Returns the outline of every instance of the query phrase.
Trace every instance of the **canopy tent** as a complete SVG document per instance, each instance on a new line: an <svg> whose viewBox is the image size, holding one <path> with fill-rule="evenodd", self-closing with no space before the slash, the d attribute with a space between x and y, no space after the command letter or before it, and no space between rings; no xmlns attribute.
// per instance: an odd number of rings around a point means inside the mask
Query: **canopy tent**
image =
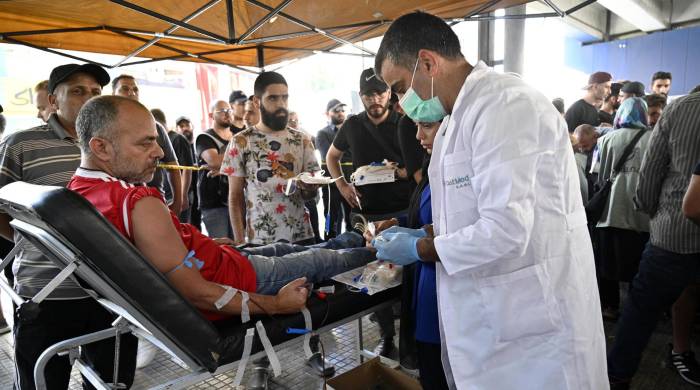
<svg viewBox="0 0 700 390"><path fill-rule="evenodd" d="M499 8L505 8L526 3L531 0L326 0L322 1L300 0L204 0L178 1L127 0L19 0L0 2L0 42L20 44L112 68L167 59L215 63L254 72L266 66L320 52L337 53L336 49L344 45L353 45L352 52L342 53L348 55L373 56L373 52L360 46L356 42L382 35L392 20L407 12L419 9L439 16L453 23L468 20L482 20L494 17L484 14ZM101 64L79 56L74 56L54 49L114 54L125 56L115 64ZM535 15L539 17L564 16L596 0L586 1L568 11L560 11L550 0L546 0L554 12ZM139 61L133 57L148 58Z"/></svg>

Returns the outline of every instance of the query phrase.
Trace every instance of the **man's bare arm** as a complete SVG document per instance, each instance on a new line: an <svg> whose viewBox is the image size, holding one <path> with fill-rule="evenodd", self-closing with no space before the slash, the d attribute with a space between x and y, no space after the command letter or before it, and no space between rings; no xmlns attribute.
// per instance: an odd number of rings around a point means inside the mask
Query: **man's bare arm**
<svg viewBox="0 0 700 390"><path fill-rule="evenodd" d="M188 170L181 171L182 183L182 206L181 210L183 211L189 209L189 189L191 185L192 175L192 171Z"/></svg>
<svg viewBox="0 0 700 390"><path fill-rule="evenodd" d="M177 216L182 210L183 193L182 178L179 170L175 170L167 169L167 179L170 184L171 192L173 197L173 201L171 205L170 204L170 208ZM178 162L171 162L167 164L175 164Z"/></svg>
<svg viewBox="0 0 700 390"><path fill-rule="evenodd" d="M219 172L224 155L218 153L218 150L214 148L204 150L201 154L201 158L205 161L207 166L209 167L210 171L218 173Z"/></svg>
<svg viewBox="0 0 700 390"><path fill-rule="evenodd" d="M228 205L230 221L234 235L234 240L237 245L245 243L245 223L244 219L245 207L245 198L244 191L246 184L244 177L229 176L229 192Z"/></svg>
<svg viewBox="0 0 700 390"><path fill-rule="evenodd" d="M329 172L333 178L340 178L334 183L345 200L353 207L359 207L358 200L359 195L351 184L347 183L343 175L340 163L343 153L343 151L339 150L333 145L331 145L326 156L326 163Z"/></svg>
<svg viewBox="0 0 700 390"><path fill-rule="evenodd" d="M137 202L132 213L134 242L136 246L141 252L160 272L164 273L173 286L189 301L199 309L212 311L216 310L214 304L224 293L225 289L215 283L206 281L196 269L183 266L174 271L183 262L188 252L172 221L165 205L159 200L153 197L145 197ZM286 286L276 296L271 296L249 293L251 300L255 303L250 305L250 313L292 313L297 312L304 306L308 292L305 288L301 287L306 280L302 278L294 281ZM220 310L228 314L241 314L241 294L237 295Z"/></svg>

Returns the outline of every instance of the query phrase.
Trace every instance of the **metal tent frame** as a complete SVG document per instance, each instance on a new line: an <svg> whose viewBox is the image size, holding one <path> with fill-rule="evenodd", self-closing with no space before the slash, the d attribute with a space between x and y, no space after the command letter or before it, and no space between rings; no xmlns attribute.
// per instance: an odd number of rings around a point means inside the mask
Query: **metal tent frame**
<svg viewBox="0 0 700 390"><path fill-rule="evenodd" d="M268 12L239 36L235 37L233 0L211 0L198 8L184 18L177 19L125 0L108 0L113 4L129 9L170 24L165 31L152 31L129 29L106 25L84 27L5 32L0 32L0 40L7 42L25 46L77 60L98 65L109 69L168 60L178 60L193 58L255 74L260 73L267 65L265 55L265 50L293 51L306 54L316 54L320 53L366 57L371 58L375 53L353 42L377 29L390 24L393 20L380 20L333 26L320 28L282 11L294 0L282 0L275 8L256 0L243 0L247 3ZM34 44L20 39L20 37L64 33L72 33L104 30L143 43L114 64L104 64L84 57L66 53L47 47ZM445 19L451 26L462 22L559 17L564 18L597 1L585 0L567 10L562 10L550 0L542 0L553 12L496 16L488 12L499 4L502 0L490 0L462 17ZM223 36L190 23L222 1L226 3L228 36ZM254 38L250 37L269 21L276 17L280 17L304 29L305 31ZM302 48L279 45L269 45L267 43L304 37L313 35L319 35L335 42L331 45L317 48ZM214 59L211 55L236 51L255 51L257 62L257 69ZM190 52L159 42L164 38L210 44L221 45L223 49L200 52ZM141 60L129 61L151 46L159 47L173 52L173 55ZM365 28L346 39L334 34L335 31L361 27ZM344 45L349 45L362 53L339 52L335 50ZM179 35L174 32L183 29L199 34L199 37Z"/></svg>

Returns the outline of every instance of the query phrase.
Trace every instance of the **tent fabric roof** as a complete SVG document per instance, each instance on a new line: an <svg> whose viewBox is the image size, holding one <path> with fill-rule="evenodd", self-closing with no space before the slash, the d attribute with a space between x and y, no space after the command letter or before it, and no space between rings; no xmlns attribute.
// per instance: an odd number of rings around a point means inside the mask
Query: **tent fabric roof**
<svg viewBox="0 0 700 390"><path fill-rule="evenodd" d="M322 1L300 0L204 0L180 1L126 0L18 0L14 1L0 1L0 42L23 44L42 49L59 49L133 56L157 60L169 59L218 63L233 66L262 67L311 54L316 51L329 51L349 42L356 42L382 35L393 19L413 10L423 10L447 19L466 17L525 3L530 0L327 0ZM373 55L369 50L353 49L356 55ZM141 62L125 56L124 65ZM112 68L119 64L102 64Z"/></svg>

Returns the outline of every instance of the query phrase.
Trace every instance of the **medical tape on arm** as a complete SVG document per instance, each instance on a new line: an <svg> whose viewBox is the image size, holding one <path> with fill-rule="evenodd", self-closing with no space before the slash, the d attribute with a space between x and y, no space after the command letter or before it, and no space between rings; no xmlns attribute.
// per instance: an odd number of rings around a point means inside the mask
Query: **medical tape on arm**
<svg viewBox="0 0 700 390"><path fill-rule="evenodd" d="M276 353L267 335L264 327L261 321L257 321L256 324L256 328L258 332L258 335L262 343L271 366L273 370L274 377L281 375L281 367L280 362Z"/></svg>
<svg viewBox="0 0 700 390"><path fill-rule="evenodd" d="M248 303L249 299L249 295L246 291L239 290L239 293L240 291L242 297L241 302L241 319L242 323L246 323L246 322L250 321L250 313Z"/></svg>
<svg viewBox="0 0 700 390"><path fill-rule="evenodd" d="M233 383L233 387L240 385L249 359L252 348L253 339L255 334L255 328L251 327L252 328L247 329L246 335L244 339L244 346L242 355L238 365L237 371Z"/></svg>
<svg viewBox="0 0 700 390"><path fill-rule="evenodd" d="M181 263L171 270L164 275L168 275L180 269L184 266L191 269L195 266L198 271L204 266L204 262L200 260L195 257L195 251L191 249Z"/></svg>
<svg viewBox="0 0 700 390"><path fill-rule="evenodd" d="M215 308L219 311L234 298L238 290L230 286L219 285L226 290L223 295L216 300L214 304Z"/></svg>
<svg viewBox="0 0 700 390"><path fill-rule="evenodd" d="M249 295L247 292L233 288L233 287L225 285L219 285L226 290L222 295L214 304L217 310L219 311L235 297L236 293L240 292L241 296L241 320L243 324L251 320L250 313L248 304L249 300Z"/></svg>
<svg viewBox="0 0 700 390"><path fill-rule="evenodd" d="M305 328L309 331L304 335L303 346L305 356L308 360L313 354L310 347L310 342L312 326L312 322L311 315L308 309L305 306L301 311L304 317L305 324Z"/></svg>

